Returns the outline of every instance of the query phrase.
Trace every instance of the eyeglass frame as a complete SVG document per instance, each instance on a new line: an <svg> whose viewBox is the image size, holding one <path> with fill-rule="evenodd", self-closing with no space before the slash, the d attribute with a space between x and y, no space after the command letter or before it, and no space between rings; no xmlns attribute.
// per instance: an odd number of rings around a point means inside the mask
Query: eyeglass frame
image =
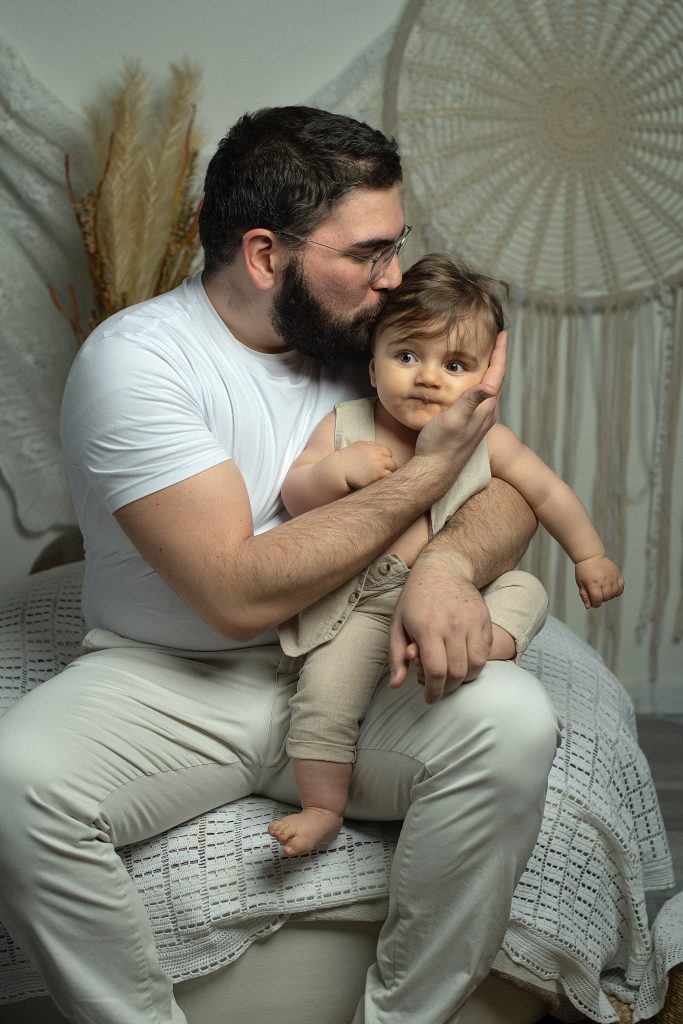
<svg viewBox="0 0 683 1024"><path fill-rule="evenodd" d="M368 283L372 284L381 279L388 269L394 256L399 256L412 229L411 225L405 225L398 239L382 249L374 256L367 256L340 249L313 239L300 236L283 229L275 229L274 234L289 237L301 242L314 244L326 248L357 260L370 262L371 266L368 277ZM377 263L385 256L385 261L377 274L376 272Z"/></svg>

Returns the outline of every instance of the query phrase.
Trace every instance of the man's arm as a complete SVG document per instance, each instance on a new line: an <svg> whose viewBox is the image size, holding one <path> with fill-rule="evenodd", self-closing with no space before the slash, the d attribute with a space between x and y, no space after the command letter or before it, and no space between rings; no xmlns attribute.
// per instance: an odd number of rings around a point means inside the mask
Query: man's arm
<svg viewBox="0 0 683 1024"><path fill-rule="evenodd" d="M536 529L536 518L527 503L516 490L502 480L493 479L487 488L472 496L423 550L411 571L395 610L390 631L389 660L392 686L399 686L406 678L409 661L416 660L419 651L420 680L425 686L427 699L430 703L455 690L462 682L474 679L485 665L491 646L491 626L488 611L479 590L503 573L514 568L524 553Z"/></svg>
<svg viewBox="0 0 683 1024"><path fill-rule="evenodd" d="M374 484L322 508L311 511L264 534L255 537L248 494L239 468L230 461L125 506L115 513L116 519L144 558L189 606L217 631L236 641L246 641L292 616L360 571L448 488L494 420L505 368L505 336L501 337L484 380L428 425L420 439L420 450L405 466Z"/></svg>

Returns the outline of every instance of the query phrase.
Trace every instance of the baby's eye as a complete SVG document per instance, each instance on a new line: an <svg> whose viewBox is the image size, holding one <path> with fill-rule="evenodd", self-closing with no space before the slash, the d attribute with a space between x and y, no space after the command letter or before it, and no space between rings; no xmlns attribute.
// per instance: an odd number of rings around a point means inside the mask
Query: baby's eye
<svg viewBox="0 0 683 1024"><path fill-rule="evenodd" d="M397 360L404 364L409 364L415 362L416 358L413 353L409 352L398 352L397 355Z"/></svg>
<svg viewBox="0 0 683 1024"><path fill-rule="evenodd" d="M465 371L464 365L460 362L456 360L452 360L446 364L446 368L448 372L456 373L460 373Z"/></svg>

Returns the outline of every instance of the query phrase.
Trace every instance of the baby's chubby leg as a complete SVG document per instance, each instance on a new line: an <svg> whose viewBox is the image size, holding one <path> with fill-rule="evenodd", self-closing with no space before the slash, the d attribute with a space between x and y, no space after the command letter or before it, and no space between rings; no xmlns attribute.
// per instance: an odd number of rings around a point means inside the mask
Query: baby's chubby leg
<svg viewBox="0 0 683 1024"><path fill-rule="evenodd" d="M339 832L344 814L355 756L358 731L377 686L387 673L388 628L400 587L393 585L393 572L387 581L378 569L378 587L366 586L362 597L334 638L309 652L300 670L296 694L290 699L291 721L286 750L292 760L302 811L272 823L267 831L281 843L284 856L296 856L308 852L319 844L332 841ZM397 578L403 579L407 570L398 562ZM375 580L369 570L368 580Z"/></svg>
<svg viewBox="0 0 683 1024"><path fill-rule="evenodd" d="M518 660L526 649L529 643L542 627L547 616L548 606L548 597L541 583L535 577L525 572L516 570L504 574L483 590L482 594L489 610L492 622L493 640L489 660Z"/></svg>
<svg viewBox="0 0 683 1024"><path fill-rule="evenodd" d="M489 653L488 660L495 661L504 661L517 659L517 650L514 637L507 631L503 628L492 622L492 645Z"/></svg>
<svg viewBox="0 0 683 1024"><path fill-rule="evenodd" d="M306 854L318 846L333 841L339 833L348 799L348 793L353 764L294 758L293 763L296 782L302 806L302 811L272 822L268 829L269 834L279 841L284 855L290 857Z"/></svg>

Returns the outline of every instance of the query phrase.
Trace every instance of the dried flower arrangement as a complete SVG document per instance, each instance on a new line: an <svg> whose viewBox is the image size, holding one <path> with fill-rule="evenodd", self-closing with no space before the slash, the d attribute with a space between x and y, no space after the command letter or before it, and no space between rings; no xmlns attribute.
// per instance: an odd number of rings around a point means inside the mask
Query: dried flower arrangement
<svg viewBox="0 0 683 1024"><path fill-rule="evenodd" d="M118 86L105 92L103 104L88 109L93 178L100 174L96 186L79 197L74 193L67 154L65 164L68 193L80 230L93 290L93 305L87 325L82 323L76 292L72 285L68 285L68 303L63 303L52 285L48 286L53 303L70 324L79 345L96 325L120 309L176 287L195 267L199 249L197 222L200 202L194 182L199 147L195 126L195 100L200 78L200 71L189 63L170 66L171 80L159 110L153 99L149 79L137 61L126 62Z"/></svg>

